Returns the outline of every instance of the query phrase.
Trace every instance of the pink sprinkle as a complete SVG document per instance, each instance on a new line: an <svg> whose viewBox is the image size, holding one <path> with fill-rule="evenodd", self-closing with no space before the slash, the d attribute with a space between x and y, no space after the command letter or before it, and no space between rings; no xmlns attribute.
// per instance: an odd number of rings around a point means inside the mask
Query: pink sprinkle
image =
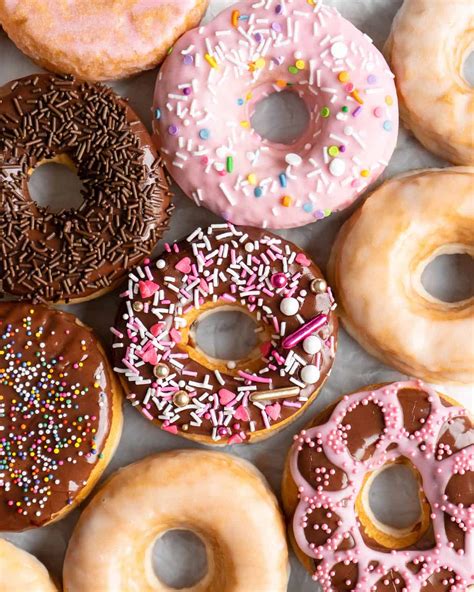
<svg viewBox="0 0 474 592"><path fill-rule="evenodd" d="M247 380L254 382L260 383L264 383L268 384L272 382L271 378L267 378L252 374L247 373L241 370L239 370L238 374L240 375L239 376Z"/></svg>
<svg viewBox="0 0 474 592"><path fill-rule="evenodd" d="M243 442L243 439L237 434L235 434L228 439L228 444L231 445L235 444L239 444Z"/></svg>

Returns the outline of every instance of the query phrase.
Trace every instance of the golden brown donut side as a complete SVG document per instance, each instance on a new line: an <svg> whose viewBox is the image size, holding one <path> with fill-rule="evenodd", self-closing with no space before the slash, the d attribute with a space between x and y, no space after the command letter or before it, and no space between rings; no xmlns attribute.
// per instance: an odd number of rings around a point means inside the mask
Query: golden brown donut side
<svg viewBox="0 0 474 592"><path fill-rule="evenodd" d="M403 372L433 382L471 383L473 378L474 347L468 336L474 331L473 298L453 303L442 302L430 295L421 284L421 275L426 266L439 255L457 253L474 254L472 191L473 169L469 167L452 168L415 171L393 178L376 190L342 227L332 249L328 269L328 275L334 287L339 306L338 311L348 332L372 355Z"/></svg>
<svg viewBox="0 0 474 592"><path fill-rule="evenodd" d="M110 477L85 510L71 538L64 566L64 583L66 592L87 592L94 584L103 592L120 590L148 592L169 590L155 575L151 566L151 549L156 539L171 529L188 529L200 537L207 550L208 572L191 590L195 592L246 592L257 589L261 592L282 592L286 590L288 574L288 557L282 517L277 501L260 472L246 461L223 453L197 450L178 450L151 456L122 469Z"/></svg>
<svg viewBox="0 0 474 592"><path fill-rule="evenodd" d="M186 31L198 25L208 7L208 0L188 0L189 7L187 11L182 10L178 2L143 10L138 0L102 0L101 4L73 5L70 12L63 7L37 0L23 0L13 9L8 9L7 0L0 0L0 23L16 46L40 66L59 74L72 74L90 81L100 81L124 78L155 67L160 64L175 41ZM85 14L89 17L83 28L77 24ZM87 52L81 45L82 40L86 46L94 48L97 42L97 50ZM67 11L60 15L59 10Z"/></svg>

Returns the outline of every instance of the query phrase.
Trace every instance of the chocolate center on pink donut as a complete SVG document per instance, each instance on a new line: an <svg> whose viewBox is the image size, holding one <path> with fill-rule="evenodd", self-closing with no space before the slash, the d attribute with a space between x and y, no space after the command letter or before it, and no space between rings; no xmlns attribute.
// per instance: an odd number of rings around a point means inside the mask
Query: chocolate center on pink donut
<svg viewBox="0 0 474 592"><path fill-rule="evenodd" d="M465 409L454 406L439 397L435 391L418 381L393 383L373 391L365 391L347 396L322 416L318 423L297 436L290 462L292 475L299 491L299 502L293 518L293 529L298 546L313 562L316 577L326 591L372 590L379 592L386 590L437 592L460 592L473 583L471 545L474 529L472 506L474 499L474 427ZM392 547L367 531L357 517L356 502L365 486L367 476L401 461L408 465L418 474L429 511L429 528L412 525L417 538L412 544L389 552Z"/></svg>

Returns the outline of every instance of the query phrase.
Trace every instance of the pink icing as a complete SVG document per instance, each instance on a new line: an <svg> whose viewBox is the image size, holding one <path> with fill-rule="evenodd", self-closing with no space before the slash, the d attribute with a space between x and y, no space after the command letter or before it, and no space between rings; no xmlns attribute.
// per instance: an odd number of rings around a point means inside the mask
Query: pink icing
<svg viewBox="0 0 474 592"><path fill-rule="evenodd" d="M267 0L256 2L241 2L224 11L208 25L187 33L178 42L159 73L154 96L154 133L168 168L188 196L235 224L274 228L286 228L304 225L350 205L358 195L383 172L395 147L398 129L398 109L393 77L383 57L368 38L334 9L303 0L286 3ZM272 93L291 89L305 102L310 116L309 128L291 145L276 144L263 139L251 128L250 120L258 102ZM233 15L239 15L236 27L232 25Z"/></svg>
<svg viewBox="0 0 474 592"><path fill-rule="evenodd" d="M449 419L466 415L466 410L460 407L444 407L435 391L419 381L397 382L375 391L366 391L346 396L336 407L327 423L302 432L296 437L290 463L291 473L299 491L299 502L293 519L293 530L298 546L308 556L320 561L314 576L321 584L325 592L332 591L330 571L337 562L346 561L358 564L359 580L353 589L367 592L384 575L394 569L404 578L406 592L418 592L437 567L454 571L456 579L449 588L449 592L464 592L468 584L474 584L474 508L450 503L444 493L451 476L474 470L474 443L443 459L435 453L441 429ZM431 518L437 543L433 550L407 550L385 553L369 548L364 541L358 525L354 504L367 472L376 470L402 456L408 458L420 473L424 492L432 510ZM344 433L340 428L344 416L358 405L370 401L378 405L384 415L385 433L381 435L374 454L366 461L358 461L350 453L343 439ZM324 491L324 485L314 490L301 474L298 467L298 455L305 446L321 447L329 461L350 476L348 486L338 491ZM398 391L412 388L421 389L427 393L431 411L422 428L411 437L405 431L403 425L403 412L397 395ZM326 508L340 517L339 526L322 546L316 547L307 542L304 526L306 518L315 506ZM457 551L450 546L444 524L444 513L448 514L463 528L465 535L465 548ZM349 535L354 539L354 547L348 550L336 550L341 541ZM416 575L405 567L412 560L424 566ZM373 560L381 563L377 569L371 569L369 565Z"/></svg>

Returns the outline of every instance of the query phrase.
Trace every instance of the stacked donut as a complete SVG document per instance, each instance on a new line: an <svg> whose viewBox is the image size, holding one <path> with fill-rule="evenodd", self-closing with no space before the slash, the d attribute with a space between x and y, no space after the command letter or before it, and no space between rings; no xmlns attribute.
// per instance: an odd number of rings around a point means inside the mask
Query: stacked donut
<svg viewBox="0 0 474 592"><path fill-rule="evenodd" d="M0 87L0 292L0 406L0 531L15 533L60 521L89 496L111 460L121 437L123 398L160 429L156 437L180 436L201 444L219 446L255 443L296 422L323 390L338 355L338 321L372 355L410 378L363 387L333 402L296 433L282 476L283 513L265 477L249 462L221 452L177 449L141 460L111 476L82 513L67 549L63 573L64 592L169 591L152 566L153 545L169 530L185 529L197 534L206 549L208 570L190 592L286 592L289 573L284 513L295 554L325 592L463 592L474 587L474 420L469 410L422 380L461 385L474 384L474 297L446 303L428 293L421 279L428 265L441 254L474 254L473 135L474 94L460 70L471 45L474 7L462 0L443 6L424 0L404 0L386 45L387 61L368 37L321 0L261 0L237 2L197 29L209 1L107 0L101 3L0 0L0 23L11 40L48 73L31 74ZM424 146L458 166L409 172L386 181L343 224L328 259L328 283L313 259L321 256L267 230L304 226L350 206L385 170L398 142L398 103L402 120ZM419 516L403 527L385 523L370 506L371 488L381 474L395 466L410 472L416 482ZM0 592L57 590L61 587L35 557L0 538ZM82 180L81 206L56 211L35 202L28 187L32 174L47 162L65 165ZM199 323L232 310L254 322L253 346L243 355L211 354L200 344ZM308 115L305 130L286 144L272 141L254 129L261 107L271 95L298 97ZM183 240L165 242L158 257L151 254L168 227L173 208L166 169L189 198L224 219L196 228ZM79 318L51 305L86 302L117 290L119 300L110 352ZM100 81L118 79L159 65L154 95L152 135L125 99Z"/></svg>

